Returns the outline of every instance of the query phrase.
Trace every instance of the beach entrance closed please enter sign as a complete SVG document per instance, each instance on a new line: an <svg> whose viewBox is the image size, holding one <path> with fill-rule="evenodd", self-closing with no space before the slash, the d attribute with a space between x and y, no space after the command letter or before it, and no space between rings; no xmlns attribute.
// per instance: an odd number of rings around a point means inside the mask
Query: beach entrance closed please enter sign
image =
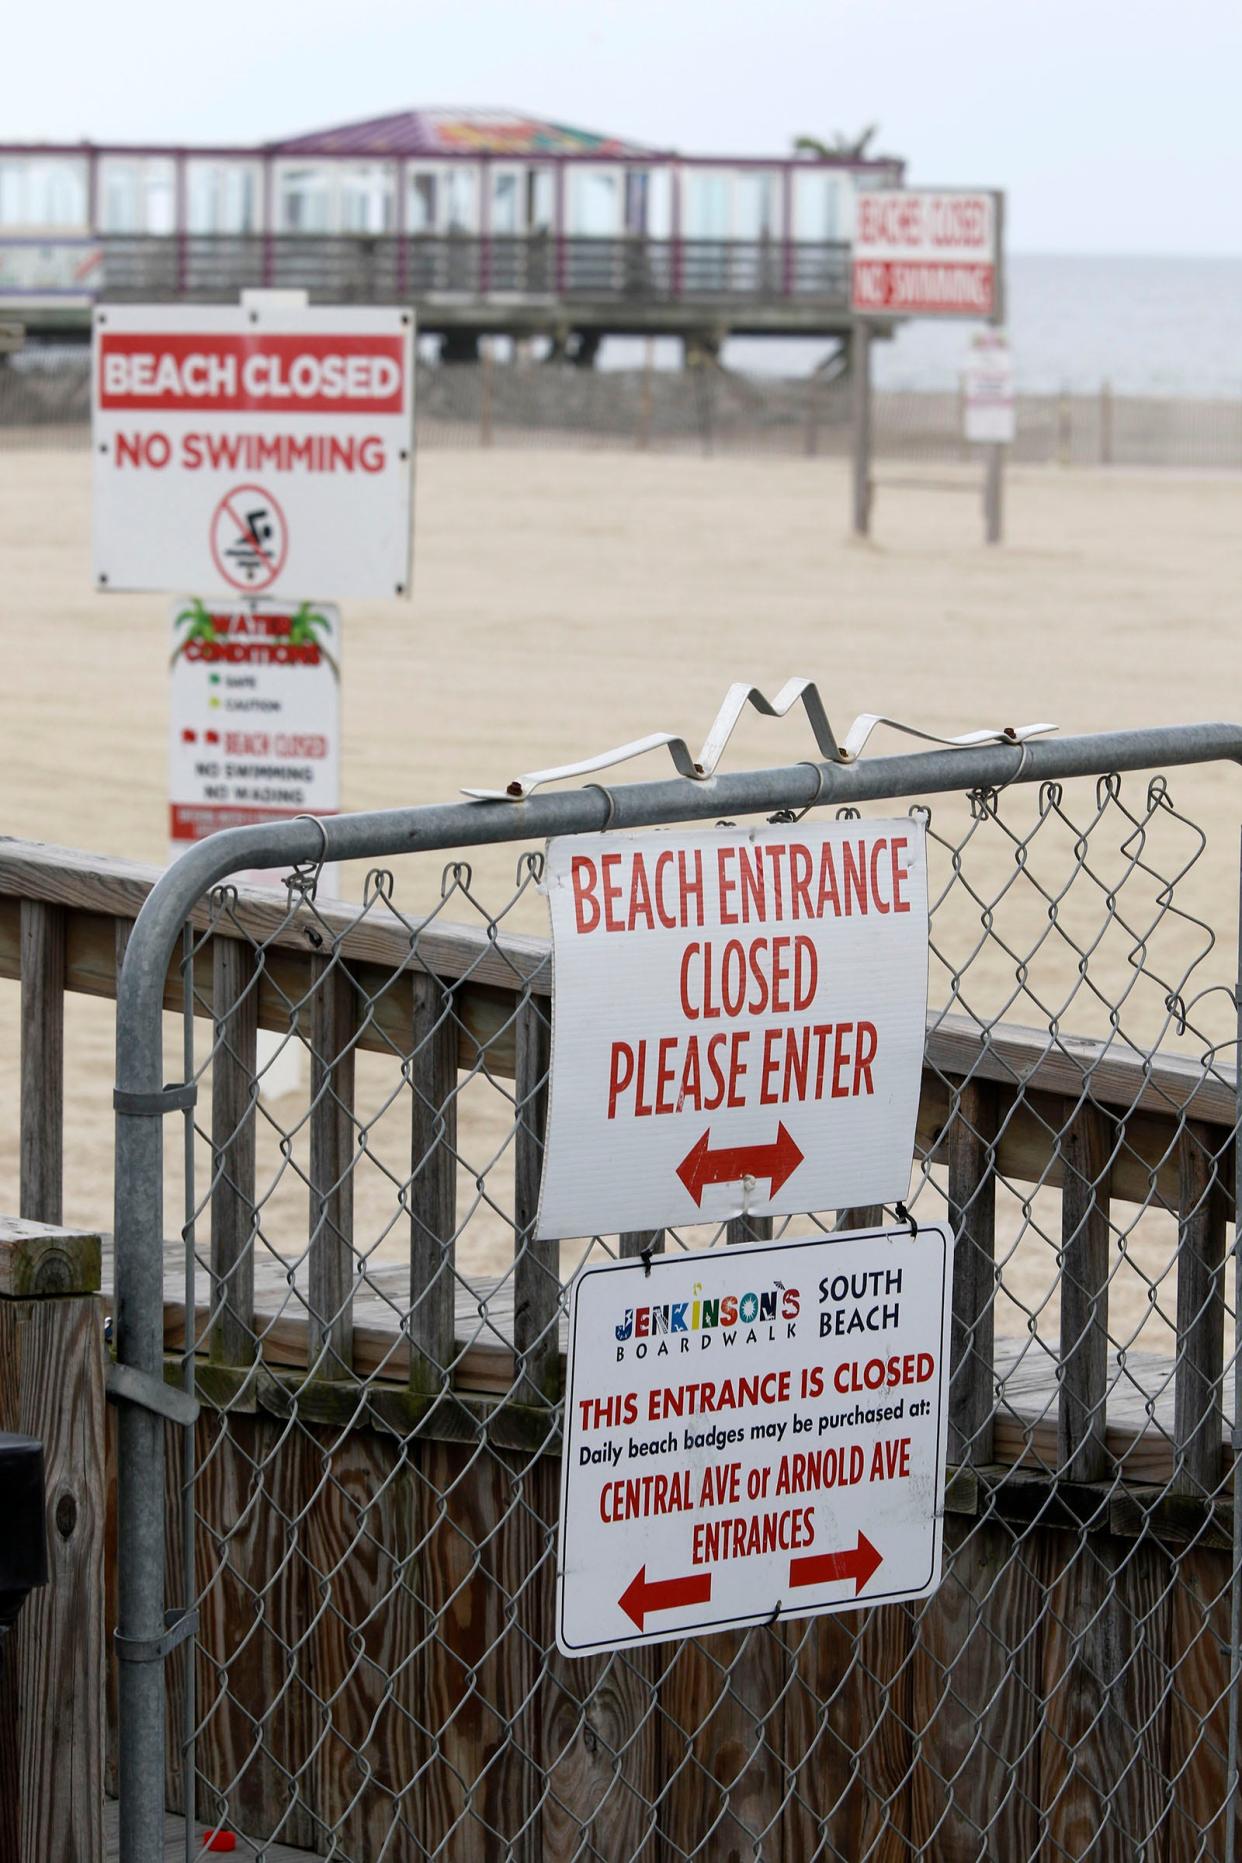
<svg viewBox="0 0 1242 1863"><path fill-rule="evenodd" d="M570 1322L558 1566L557 1644L572 1656L771 1621L928 1596L940 1579L952 1255L951 1234L939 1224L920 1227L663 1256L586 1268L575 1280Z"/></svg>
<svg viewBox="0 0 1242 1863"><path fill-rule="evenodd" d="M927 974L927 896L924 827L918 819L568 837L550 842L547 864L554 970L551 1088L538 1235L559 1238L892 1202L908 1192L924 1045Z"/></svg>

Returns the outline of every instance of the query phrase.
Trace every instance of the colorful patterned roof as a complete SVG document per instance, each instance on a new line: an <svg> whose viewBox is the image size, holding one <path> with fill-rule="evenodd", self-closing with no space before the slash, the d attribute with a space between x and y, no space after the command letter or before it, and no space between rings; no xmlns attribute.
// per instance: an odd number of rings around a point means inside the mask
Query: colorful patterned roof
<svg viewBox="0 0 1242 1863"><path fill-rule="evenodd" d="M427 157L459 154L585 156L647 159L661 151L624 139L600 134L503 109L431 108L399 112L285 139L267 145L276 155L346 154L364 157Z"/></svg>

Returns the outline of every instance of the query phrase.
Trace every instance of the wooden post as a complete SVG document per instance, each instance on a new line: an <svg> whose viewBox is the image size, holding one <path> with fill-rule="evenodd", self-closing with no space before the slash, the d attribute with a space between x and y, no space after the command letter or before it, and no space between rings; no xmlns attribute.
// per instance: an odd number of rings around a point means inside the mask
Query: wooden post
<svg viewBox="0 0 1242 1863"><path fill-rule="evenodd" d="M654 338L648 336L645 343L643 372L641 381L637 445L639 450L647 450L650 444L653 403Z"/></svg>
<svg viewBox="0 0 1242 1863"><path fill-rule="evenodd" d="M312 1337L328 1349L317 1375L329 1378L351 1378L353 1369L352 1283L353 1275L354 1045L356 1007L352 981L341 963L320 958L312 961L310 1163L310 1242L309 1289Z"/></svg>
<svg viewBox="0 0 1242 1863"><path fill-rule="evenodd" d="M853 327L851 339L851 357L853 380L852 480L853 490L853 531L856 536L869 537L873 489L871 476L873 436L870 348L871 342L870 327L864 320L857 320Z"/></svg>
<svg viewBox="0 0 1242 1863"><path fill-rule="evenodd" d="M870 1230L882 1227L884 1222L884 1213L883 1206L854 1206L840 1209L837 1214L836 1228L841 1231Z"/></svg>
<svg viewBox="0 0 1242 1863"><path fill-rule="evenodd" d="M550 1060L549 1006L528 993L518 1009L516 1023L515 1085L517 1108L517 1130L515 1144L515 1195L514 1341L517 1377L515 1393L522 1404L554 1403L559 1395L560 1242L534 1240L545 1134Z"/></svg>
<svg viewBox="0 0 1242 1863"><path fill-rule="evenodd" d="M457 1029L448 989L433 975L416 973L413 978L412 1130L411 1137L410 1390L431 1397L446 1389L455 1348L454 1271L456 1219L457 1063Z"/></svg>
<svg viewBox="0 0 1242 1863"><path fill-rule="evenodd" d="M728 1245L734 1245L771 1240L773 1231L773 1221L772 1217L744 1216L729 1220L726 1226L726 1239Z"/></svg>
<svg viewBox="0 0 1242 1863"><path fill-rule="evenodd" d="M1222 1140L1221 1130L1187 1119L1179 1138L1179 1223L1176 1306L1178 1357L1175 1377L1173 1486L1178 1492L1203 1496L1216 1494L1221 1480L1221 1384L1225 1330L1223 1274L1226 1239L1226 1213L1222 1169L1216 1156Z"/></svg>
<svg viewBox="0 0 1242 1863"><path fill-rule="evenodd" d="M999 443L989 443L984 448L984 496L985 542L989 545L996 545L1002 540L1003 526L1003 496L1004 446Z"/></svg>
<svg viewBox="0 0 1242 1863"><path fill-rule="evenodd" d="M0 1429L32 1436L43 1443L47 1502L46 1523L49 1584L29 1595L0 1659L0 1856L28 1863L103 1863L104 1546L106 1506L104 1464L104 1356L100 1236L0 1217Z"/></svg>
<svg viewBox="0 0 1242 1863"><path fill-rule="evenodd" d="M813 368L808 378L806 410L805 451L808 457L815 457L818 452L818 396L819 374Z"/></svg>
<svg viewBox="0 0 1242 1863"><path fill-rule="evenodd" d="M218 935L213 940L213 1007L215 1042L212 1060L213 1191L211 1205L211 1257L212 1305L217 1315L211 1328L210 1355L214 1363L239 1366L252 1363L258 1352L253 1323L254 1277L255 1120L257 1055L258 993L254 952L246 941Z"/></svg>
<svg viewBox="0 0 1242 1863"><path fill-rule="evenodd" d="M1062 1164L1062 1255L1060 1279L1060 1355L1062 1374L1058 1403L1058 1473L1068 1481L1101 1481L1106 1475L1105 1412L1108 1368L1107 1347L1109 1220L1108 1164L1112 1148L1111 1122L1095 1105L1066 1105L1067 1119L1058 1143Z"/></svg>
<svg viewBox="0 0 1242 1863"><path fill-rule="evenodd" d="M1099 460L1102 465L1111 465L1113 461L1113 399L1110 381L1105 380L1101 383L1099 403Z"/></svg>
<svg viewBox="0 0 1242 1863"><path fill-rule="evenodd" d="M1063 388L1058 395L1057 404L1057 451L1058 463L1063 466L1067 466L1071 463L1072 453L1072 406L1068 390Z"/></svg>
<svg viewBox="0 0 1242 1863"><path fill-rule="evenodd" d="M951 1224L957 1239L954 1268L948 1461L955 1464L989 1464L993 1455L994 1416L995 1196L995 1144L998 1128L998 1100L995 1082L976 1079L963 1082L949 1127L948 1146L948 1194Z"/></svg>
<svg viewBox="0 0 1242 1863"><path fill-rule="evenodd" d="M641 1257L649 1248L653 1254L664 1252L665 1232L661 1230L623 1232L619 1237L619 1256L623 1259Z"/></svg>
<svg viewBox="0 0 1242 1863"><path fill-rule="evenodd" d="M480 444L484 447L491 447L493 442L493 358L490 338L481 340L481 391L480 414Z"/></svg>
<svg viewBox="0 0 1242 1863"><path fill-rule="evenodd" d="M20 1215L31 1220L55 1224L61 1221L64 1065L65 915L62 907L23 898L20 909L21 993L20 1124Z"/></svg>

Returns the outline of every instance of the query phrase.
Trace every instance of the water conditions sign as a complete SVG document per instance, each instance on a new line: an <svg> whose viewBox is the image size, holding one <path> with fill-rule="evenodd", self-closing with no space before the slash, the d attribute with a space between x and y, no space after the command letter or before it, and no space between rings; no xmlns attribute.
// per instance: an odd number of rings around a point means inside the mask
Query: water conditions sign
<svg viewBox="0 0 1242 1863"><path fill-rule="evenodd" d="M912 1236L904 1229L653 1257L588 1267L575 1280L570 1320L558 1564L557 1645L570 1656L925 1596L940 1583L953 1239L943 1226L931 1224Z"/></svg>
<svg viewBox="0 0 1242 1863"><path fill-rule="evenodd" d="M888 1202L904 1197L909 1186L925 1034L928 917L924 827L916 818L563 838L549 844L546 872L552 924L554 993L550 1100L537 1234L558 1238Z"/></svg>
<svg viewBox="0 0 1242 1863"><path fill-rule="evenodd" d="M992 192L926 191L879 189L859 193L853 249L852 308L859 315L951 316L992 319L1000 314L999 197Z"/></svg>
<svg viewBox="0 0 1242 1863"><path fill-rule="evenodd" d="M93 560L96 585L102 589L198 590L299 599L403 595L409 588L414 384L412 313L395 309L335 309L249 305L234 307L101 307L95 312L93 370Z"/></svg>
<svg viewBox="0 0 1242 1863"><path fill-rule="evenodd" d="M993 445L1011 444L1016 439L1016 394L1013 358L1008 341L999 331L977 332L972 341L962 379L963 433L967 442Z"/></svg>
<svg viewBox="0 0 1242 1863"><path fill-rule="evenodd" d="M331 604L285 604L263 601L211 601L189 598L172 604L170 791L170 838L176 851L216 830L303 815L336 813L340 803L340 614Z"/></svg>

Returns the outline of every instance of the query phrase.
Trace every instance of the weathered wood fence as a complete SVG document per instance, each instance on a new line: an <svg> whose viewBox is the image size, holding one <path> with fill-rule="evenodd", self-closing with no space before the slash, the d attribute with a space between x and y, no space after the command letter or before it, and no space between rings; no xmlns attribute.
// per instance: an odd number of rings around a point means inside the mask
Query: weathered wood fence
<svg viewBox="0 0 1242 1863"><path fill-rule="evenodd" d="M929 1029L917 1142L958 1226L946 1581L934 1600L595 1661L565 1662L552 1638L560 1283L558 1247L533 1243L547 1059L549 966L543 942L433 922L418 934L321 902L313 942L277 899L244 894L225 914L204 904L193 971L195 1009L216 1042L209 1110L216 1175L203 1291L191 1316L173 1287L165 1308L170 1374L179 1377L188 1324L203 1411L195 1433L199 1809L254 1833L344 1856L837 1856L1224 1858L1234 1462L1224 1432L1227 1226L1232 1221L1237 1088L1227 1069L940 1016ZM0 973L22 983L21 1214L62 1219L65 991L109 997L150 871L66 852L0 843ZM313 1055L309 1145L310 1245L305 1299L254 1263L257 1031L287 1028L299 1004ZM513 1267L503 1286L465 1287L454 1273L456 1087L478 1067L513 1084ZM354 1054L383 1051L411 1086L407 1262L356 1276L352 1254L351 1160L355 1158ZM1061 1191L1060 1351L1040 1365L994 1335L997 1179ZM1127 1203L1177 1219L1176 1357L1120 1366L1109 1344L1110 1211ZM169 1603L184 1565L181 1434L169 1428ZM181 1804L179 1730L188 1657L170 1661L169 1805ZM172 965L165 1004L182 1007L182 974ZM661 1238L621 1237L624 1253Z"/></svg>

